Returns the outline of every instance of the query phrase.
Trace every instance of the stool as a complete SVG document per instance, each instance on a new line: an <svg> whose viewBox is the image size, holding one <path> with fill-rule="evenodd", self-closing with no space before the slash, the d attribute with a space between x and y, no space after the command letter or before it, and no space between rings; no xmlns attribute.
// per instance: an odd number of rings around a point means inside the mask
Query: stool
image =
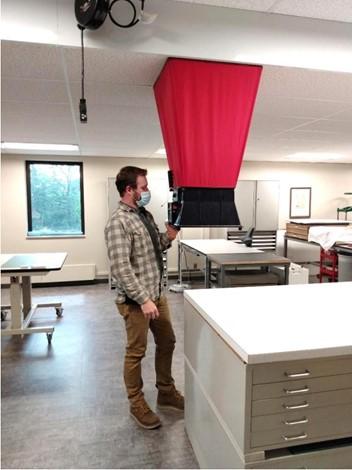
<svg viewBox="0 0 352 470"><path fill-rule="evenodd" d="M323 282L323 278L324 276L328 278L329 282L337 282L338 278L338 258L337 254L335 250L325 250L321 247L320 254L320 266L319 279L320 283Z"/></svg>

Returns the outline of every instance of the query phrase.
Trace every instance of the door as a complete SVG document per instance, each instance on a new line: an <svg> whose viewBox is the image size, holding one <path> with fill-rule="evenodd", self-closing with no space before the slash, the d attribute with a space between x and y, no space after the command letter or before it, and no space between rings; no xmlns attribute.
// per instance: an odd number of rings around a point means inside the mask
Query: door
<svg viewBox="0 0 352 470"><path fill-rule="evenodd" d="M278 228L279 197L279 181L257 181L256 202L256 225L255 223L256 230L277 230Z"/></svg>

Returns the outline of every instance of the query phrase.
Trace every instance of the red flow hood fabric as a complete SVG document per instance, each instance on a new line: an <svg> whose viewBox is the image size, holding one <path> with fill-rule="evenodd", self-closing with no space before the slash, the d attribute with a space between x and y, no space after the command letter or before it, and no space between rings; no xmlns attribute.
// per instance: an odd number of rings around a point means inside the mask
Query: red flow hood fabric
<svg viewBox="0 0 352 470"><path fill-rule="evenodd" d="M262 68L257 66L183 59L169 58L154 85L154 90L169 167L173 171L174 187L235 188L243 157Z"/></svg>

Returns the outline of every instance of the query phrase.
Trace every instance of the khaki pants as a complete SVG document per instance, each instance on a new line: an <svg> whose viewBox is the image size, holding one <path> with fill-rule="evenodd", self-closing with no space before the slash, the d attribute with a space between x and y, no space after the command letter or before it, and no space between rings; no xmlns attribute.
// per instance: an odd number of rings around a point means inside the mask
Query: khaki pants
<svg viewBox="0 0 352 470"><path fill-rule="evenodd" d="M174 380L171 374L172 357L175 346L175 336L173 330L167 301L165 297L161 296L155 303L159 312L159 317L153 321L145 318L139 305L129 304L117 304L118 311L124 318L127 336L127 342L124 366L124 379L130 404L136 404L144 395L142 391L143 385L141 370L141 362L145 355L147 344L148 328L152 331L156 345L155 356L156 385L159 390L167 392L174 390Z"/></svg>

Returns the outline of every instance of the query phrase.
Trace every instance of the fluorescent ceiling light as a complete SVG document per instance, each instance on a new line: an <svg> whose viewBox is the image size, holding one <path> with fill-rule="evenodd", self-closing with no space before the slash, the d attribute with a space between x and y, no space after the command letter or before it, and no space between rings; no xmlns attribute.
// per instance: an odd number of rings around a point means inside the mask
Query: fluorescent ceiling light
<svg viewBox="0 0 352 470"><path fill-rule="evenodd" d="M80 146L71 144L50 144L28 143L1 142L1 148L4 150L26 150L49 151L57 151L78 152Z"/></svg>
<svg viewBox="0 0 352 470"><path fill-rule="evenodd" d="M305 45L305 52L303 56L301 47L294 51L291 47L289 54L284 50L276 49L273 51L269 49L265 51L246 53L235 53L232 58L233 62L238 62L252 64L270 65L274 64L286 67L296 67L337 72L351 73L352 69L351 61L349 59L349 51L343 49L339 54L332 48L330 52L326 50L323 52L311 47L308 50Z"/></svg>
<svg viewBox="0 0 352 470"><path fill-rule="evenodd" d="M285 157L285 159L304 162L304 161L313 162L334 161L343 159L343 155L339 154L314 152L296 152L298 153L291 154Z"/></svg>
<svg viewBox="0 0 352 470"><path fill-rule="evenodd" d="M154 153L162 155L166 155L166 151L165 148L160 148Z"/></svg>

